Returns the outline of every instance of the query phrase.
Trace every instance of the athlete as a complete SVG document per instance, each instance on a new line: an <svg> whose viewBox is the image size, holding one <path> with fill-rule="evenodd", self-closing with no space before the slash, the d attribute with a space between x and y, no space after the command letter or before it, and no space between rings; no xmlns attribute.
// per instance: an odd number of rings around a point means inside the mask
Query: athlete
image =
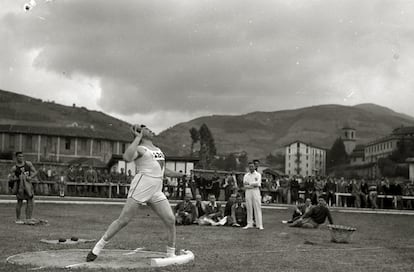
<svg viewBox="0 0 414 272"><path fill-rule="evenodd" d="M157 147L153 145L152 140L155 134L144 125L133 125L131 130L135 137L123 155L123 159L128 162L135 161L138 172L133 179L128 193L127 200L118 219L112 222L105 233L86 257L87 262L94 261L101 252L104 247L110 240L117 233L128 224L141 205L147 203L160 218L168 230L168 243L166 249L168 258L175 256L175 246L176 238L175 217L168 200L162 191L163 179L164 174L171 177L181 177L181 174L165 168L165 157L162 151Z"/></svg>
<svg viewBox="0 0 414 272"><path fill-rule="evenodd" d="M22 152L15 152L16 159L16 163L11 169L11 182L13 183L13 187L12 191L16 196L17 200L16 211L16 224L24 224L24 222L21 218L21 209L23 204L23 200L26 200L26 220L31 220L33 211L34 201L34 192L31 180L36 176L37 172L33 165L30 161L25 161L24 156Z"/></svg>

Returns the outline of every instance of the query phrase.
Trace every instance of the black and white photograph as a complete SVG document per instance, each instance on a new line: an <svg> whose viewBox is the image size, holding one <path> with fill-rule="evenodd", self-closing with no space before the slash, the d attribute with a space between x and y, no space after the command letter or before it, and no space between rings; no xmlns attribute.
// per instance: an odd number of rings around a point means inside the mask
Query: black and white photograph
<svg viewBox="0 0 414 272"><path fill-rule="evenodd" d="M381 272L414 271L414 0L130 0L0 0L0 272L46 271L105 271L271 272L348 271Z"/></svg>

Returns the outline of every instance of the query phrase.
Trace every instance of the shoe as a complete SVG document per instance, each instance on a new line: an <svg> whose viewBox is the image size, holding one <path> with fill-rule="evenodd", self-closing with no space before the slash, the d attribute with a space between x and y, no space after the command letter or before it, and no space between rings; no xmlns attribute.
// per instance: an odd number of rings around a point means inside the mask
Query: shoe
<svg viewBox="0 0 414 272"><path fill-rule="evenodd" d="M24 224L24 221L20 219L19 219L14 222L17 224Z"/></svg>
<svg viewBox="0 0 414 272"><path fill-rule="evenodd" d="M98 256L99 255L95 255L92 251L92 249L88 254L86 258L87 263L88 262L91 262L95 260Z"/></svg>
<svg viewBox="0 0 414 272"><path fill-rule="evenodd" d="M264 228L262 227L258 227L259 230L264 230Z"/></svg>
<svg viewBox="0 0 414 272"><path fill-rule="evenodd" d="M249 225L246 226L241 229L250 229L254 227L250 225Z"/></svg>
<svg viewBox="0 0 414 272"><path fill-rule="evenodd" d="M281 224L287 224L289 222L285 220L280 221L283 223Z"/></svg>

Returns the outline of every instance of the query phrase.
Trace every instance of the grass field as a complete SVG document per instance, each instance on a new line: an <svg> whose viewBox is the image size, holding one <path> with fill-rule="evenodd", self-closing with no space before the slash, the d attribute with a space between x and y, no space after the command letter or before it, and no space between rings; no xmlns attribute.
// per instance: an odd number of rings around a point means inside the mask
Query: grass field
<svg viewBox="0 0 414 272"><path fill-rule="evenodd" d="M147 269L143 271L314 271L414 271L414 216L398 215L354 214L332 212L336 224L350 225L358 229L353 238L353 242L349 244L337 244L330 242L329 230L323 228L314 230L292 229L279 222L290 217L290 210L263 210L265 231L251 230L243 230L229 227L181 226L177 227L177 247L191 250L196 256L195 264L159 269ZM48 219L50 226L30 226L14 224L14 204L0 204L1 219L0 224L0 271L27 271L28 268L5 263L5 259L9 256L23 252L56 249L81 248L90 248L92 244L68 245L51 245L40 243L39 239L48 239L69 238L73 236L92 239L100 237L108 224L119 215L122 206L47 204L37 204L35 208L35 218ZM120 249L132 249L143 247L155 251L164 251L166 237L163 227L158 219L146 206L130 224L113 239L107 248ZM43 269L40 271L66 271L57 269ZM313 245L305 244L304 241L312 241ZM283 231L288 235L280 235Z"/></svg>

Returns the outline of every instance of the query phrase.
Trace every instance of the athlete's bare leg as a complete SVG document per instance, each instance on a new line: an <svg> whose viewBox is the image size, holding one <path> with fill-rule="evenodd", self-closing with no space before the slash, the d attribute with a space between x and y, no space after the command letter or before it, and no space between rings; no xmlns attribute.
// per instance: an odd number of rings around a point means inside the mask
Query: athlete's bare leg
<svg viewBox="0 0 414 272"><path fill-rule="evenodd" d="M94 247L88 254L86 258L87 262L94 261L111 238L112 238L123 228L131 221L132 217L136 214L138 210L140 205L132 198L128 198L119 217L114 221L110 224L105 233L100 240L96 243Z"/></svg>
<svg viewBox="0 0 414 272"><path fill-rule="evenodd" d="M26 219L32 219L33 210L34 206L34 202L33 198L29 198L31 199L27 199L26 204Z"/></svg>
<svg viewBox="0 0 414 272"><path fill-rule="evenodd" d="M103 236L104 241L109 241L117 233L123 228L128 225L134 215L136 215L140 205L134 200L132 198L128 198L119 217L114 221L112 222Z"/></svg>
<svg viewBox="0 0 414 272"><path fill-rule="evenodd" d="M154 212L158 215L163 222L164 224L167 228L168 242L168 246L172 248L175 248L176 238L176 234L175 217L169 202L167 199L166 199L156 203L151 203L150 207L151 207Z"/></svg>
<svg viewBox="0 0 414 272"><path fill-rule="evenodd" d="M19 199L17 200L16 209L16 220L21 220L21 209L23 205L23 200Z"/></svg>

